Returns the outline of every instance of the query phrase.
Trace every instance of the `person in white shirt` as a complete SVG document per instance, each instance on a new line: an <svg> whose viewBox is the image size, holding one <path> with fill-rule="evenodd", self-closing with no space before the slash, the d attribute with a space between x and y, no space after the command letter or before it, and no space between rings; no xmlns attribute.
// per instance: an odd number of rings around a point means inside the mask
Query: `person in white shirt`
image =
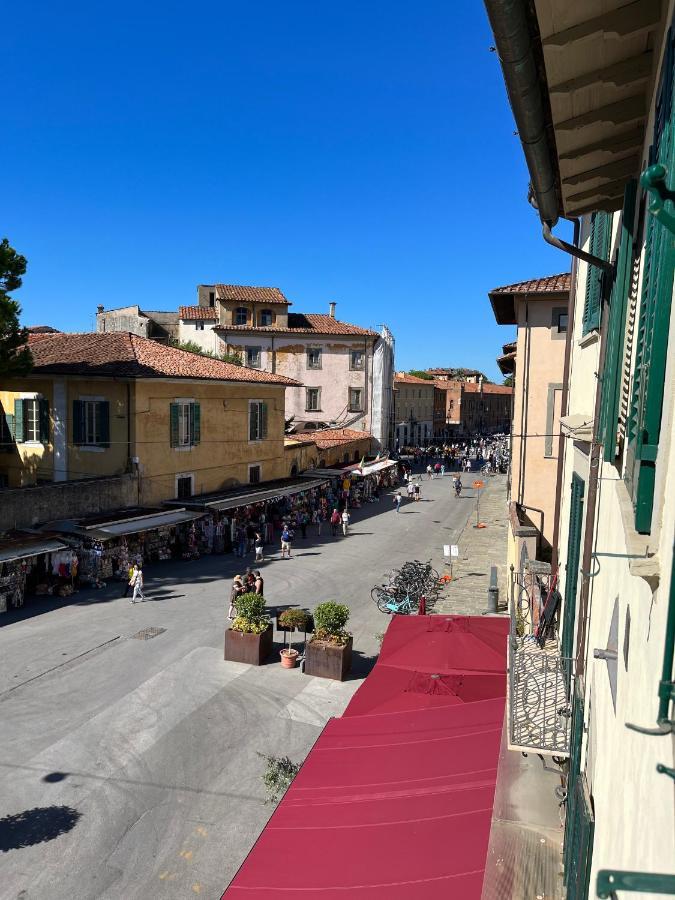
<svg viewBox="0 0 675 900"><path fill-rule="evenodd" d="M143 592L143 578L142 565L138 563L134 565L129 584L133 586L133 592L131 600L132 604L145 599Z"/></svg>
<svg viewBox="0 0 675 900"><path fill-rule="evenodd" d="M348 532L348 528L350 521L350 514L346 508L342 513L341 518L343 535L347 536Z"/></svg>

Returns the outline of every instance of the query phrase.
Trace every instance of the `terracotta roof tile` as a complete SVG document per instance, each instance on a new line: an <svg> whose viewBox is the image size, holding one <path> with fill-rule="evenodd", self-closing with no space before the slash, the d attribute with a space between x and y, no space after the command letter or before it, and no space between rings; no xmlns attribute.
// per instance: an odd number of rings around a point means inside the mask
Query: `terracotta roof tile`
<svg viewBox="0 0 675 900"><path fill-rule="evenodd" d="M228 363L175 348L126 332L106 333L60 333L49 335L29 336L29 344L34 360L33 374L63 374L139 378L177 378L262 383L298 386L299 382L285 377Z"/></svg>
<svg viewBox="0 0 675 900"><path fill-rule="evenodd" d="M416 384L430 386L434 387L434 381L430 379L424 379L404 373L395 373L395 382L397 383Z"/></svg>
<svg viewBox="0 0 675 900"><path fill-rule="evenodd" d="M214 308L203 306L180 306L178 315L179 319L186 320L194 320L198 319L205 320L217 320L218 316Z"/></svg>
<svg viewBox="0 0 675 900"><path fill-rule="evenodd" d="M571 274L568 272L558 274L498 287L491 290L488 294L497 294L506 293L510 294L531 293L552 293L569 292L571 285Z"/></svg>
<svg viewBox="0 0 675 900"><path fill-rule="evenodd" d="M508 386L482 383L482 392L490 394L513 394L513 388ZM464 391L470 393L479 393L481 390L481 385L474 383L466 383L462 386Z"/></svg>
<svg viewBox="0 0 675 900"><path fill-rule="evenodd" d="M306 432L301 432L291 435L292 439L304 443L315 443L319 449L331 449L340 446L371 438L371 434L366 431L360 431L344 428L346 429L326 429L318 431Z"/></svg>
<svg viewBox="0 0 675 900"><path fill-rule="evenodd" d="M269 326L229 325L216 325L217 330L229 332L238 331L256 333L260 332L283 333L302 333L322 335L356 335L378 337L378 332L340 321L326 314L296 313L288 313L288 327Z"/></svg>
<svg viewBox="0 0 675 900"><path fill-rule="evenodd" d="M289 304L288 300L278 287L262 287L242 285L237 285L215 284L215 289L216 297L220 300L233 300L245 302L259 302L272 304L277 303Z"/></svg>

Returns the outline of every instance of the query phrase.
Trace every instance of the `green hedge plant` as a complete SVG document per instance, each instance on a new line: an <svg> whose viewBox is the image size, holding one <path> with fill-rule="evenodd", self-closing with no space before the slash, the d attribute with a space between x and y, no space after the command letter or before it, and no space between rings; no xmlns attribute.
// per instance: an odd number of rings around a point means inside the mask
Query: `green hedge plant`
<svg viewBox="0 0 675 900"><path fill-rule="evenodd" d="M259 634L264 632L270 624L266 609L264 597L255 593L245 593L236 598L234 604L237 614L231 626L232 630L247 633Z"/></svg>
<svg viewBox="0 0 675 900"><path fill-rule="evenodd" d="M312 639L343 646L347 643L351 635L345 628L350 614L349 606L331 601L327 601L317 606L314 612L315 631Z"/></svg>

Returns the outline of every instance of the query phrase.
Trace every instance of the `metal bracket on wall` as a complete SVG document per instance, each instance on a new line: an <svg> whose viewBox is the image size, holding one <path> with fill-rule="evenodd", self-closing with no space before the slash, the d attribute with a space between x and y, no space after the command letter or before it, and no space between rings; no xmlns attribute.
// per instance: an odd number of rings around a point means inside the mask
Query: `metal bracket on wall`
<svg viewBox="0 0 675 900"><path fill-rule="evenodd" d="M622 891L667 894L675 894L675 874L645 873L629 871L600 870L597 875L596 894L602 900L617 900L617 891Z"/></svg>
<svg viewBox="0 0 675 900"><path fill-rule="evenodd" d="M675 216L665 210L666 201L675 202L675 192L671 191L666 184L667 170L663 164L656 164L647 168L641 177L641 185L652 197L648 210L659 222L673 234L675 234Z"/></svg>
<svg viewBox="0 0 675 900"><path fill-rule="evenodd" d="M675 780L675 768L672 768L659 763L656 767L656 769L659 774L665 774Z"/></svg>

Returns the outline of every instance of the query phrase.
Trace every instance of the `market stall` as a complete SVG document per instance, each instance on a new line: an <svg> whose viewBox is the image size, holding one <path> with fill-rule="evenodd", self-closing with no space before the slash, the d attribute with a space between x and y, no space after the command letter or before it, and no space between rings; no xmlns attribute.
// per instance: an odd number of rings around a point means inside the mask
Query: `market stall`
<svg viewBox="0 0 675 900"><path fill-rule="evenodd" d="M67 589L69 584L72 593L72 579L77 575L77 557L70 549L67 544L54 537L24 532L10 532L0 543L0 613L22 606L27 595L38 593L51 593L55 589L61 591Z"/></svg>

